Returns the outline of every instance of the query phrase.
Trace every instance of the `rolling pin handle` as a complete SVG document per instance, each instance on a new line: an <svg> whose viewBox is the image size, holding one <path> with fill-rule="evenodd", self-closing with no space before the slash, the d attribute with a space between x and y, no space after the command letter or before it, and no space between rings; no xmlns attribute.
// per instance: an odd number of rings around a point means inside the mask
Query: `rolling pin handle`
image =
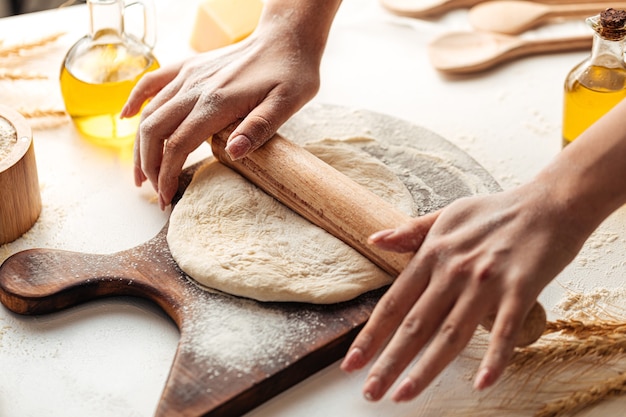
<svg viewBox="0 0 626 417"><path fill-rule="evenodd" d="M517 347L523 347L531 344L538 340L545 331L547 321L547 317L544 307L538 302L535 303L525 318L521 332L518 335L515 345ZM481 326L490 331L492 330L495 320L495 314L485 319L481 322Z"/></svg>

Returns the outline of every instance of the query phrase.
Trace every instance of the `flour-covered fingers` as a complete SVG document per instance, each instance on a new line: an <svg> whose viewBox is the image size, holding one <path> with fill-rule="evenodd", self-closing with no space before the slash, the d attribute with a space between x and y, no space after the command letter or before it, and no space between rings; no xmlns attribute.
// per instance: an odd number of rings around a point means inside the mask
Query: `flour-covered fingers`
<svg viewBox="0 0 626 417"><path fill-rule="evenodd" d="M216 96L204 96L197 100L193 109L190 110L187 116L170 136L165 144L162 155L162 161L158 177L158 187L159 201L162 208L170 204L178 188L178 179L188 155L214 134L225 128L237 120L237 114L223 109L236 109L236 102L224 102Z"/></svg>
<svg viewBox="0 0 626 417"><path fill-rule="evenodd" d="M362 368L370 361L394 332L428 285L430 270L426 261L421 261L414 257L388 290L378 302L369 319L352 344L341 366L342 370L349 372Z"/></svg>
<svg viewBox="0 0 626 417"><path fill-rule="evenodd" d="M120 117L123 118L131 117L137 114L146 101L154 97L176 77L182 64L178 64L155 70L144 75L139 81L133 89L122 110Z"/></svg>
<svg viewBox="0 0 626 417"><path fill-rule="evenodd" d="M304 103L299 96L297 102L287 96L282 97L278 91L271 91L264 100L257 105L245 116L241 122L229 136L225 150L233 160L238 160L257 149L270 139L276 132L281 125L289 119L292 115L298 111ZM305 96L308 100L309 96Z"/></svg>
<svg viewBox="0 0 626 417"><path fill-rule="evenodd" d="M460 354L472 337L481 318L485 313L486 302L477 308L477 298L468 295L466 291L461 295L452 309L444 320L431 342L417 362L409 371L407 375L399 384L392 395L392 399L397 402L408 401L416 397Z"/></svg>
<svg viewBox="0 0 626 417"><path fill-rule="evenodd" d="M428 342L435 333L455 302L456 294L443 288L430 286L422 295L410 311L404 318L380 356L373 365L369 373L364 386L364 395L368 400L377 401L382 397L409 364Z"/></svg>
<svg viewBox="0 0 626 417"><path fill-rule="evenodd" d="M141 186L147 179L141 167L140 143L140 141L137 137L134 143L134 165L133 170L134 178L134 182L137 187Z"/></svg>
<svg viewBox="0 0 626 417"><path fill-rule="evenodd" d="M185 120L196 104L197 98L193 91L183 94L179 94L164 104L153 113L143 120L139 127L138 136L138 156L136 159L143 174L152 184L155 190L159 193L159 176L162 165L163 155L165 143Z"/></svg>
<svg viewBox="0 0 626 417"><path fill-rule="evenodd" d="M144 137L142 142L142 128L146 128L146 123L151 123L156 119L150 117L162 106L174 98L180 90L181 83L172 81L171 77L176 75L174 72L178 67L172 67L163 71L163 73L154 74L150 73L140 80L141 85L133 90L131 97L125 106L122 112L122 117L130 117L139 112L145 100L153 98L142 111L140 124L137 130L134 145L134 175L135 183L138 187L149 178L143 170L142 163L145 159L142 155L142 146L145 147L147 138ZM150 122L145 121L150 118Z"/></svg>
<svg viewBox="0 0 626 417"><path fill-rule="evenodd" d="M414 219L394 229L383 230L373 234L368 239L368 243L373 244L384 250L399 252L414 252L418 250L427 234L439 215L440 211L436 211Z"/></svg>

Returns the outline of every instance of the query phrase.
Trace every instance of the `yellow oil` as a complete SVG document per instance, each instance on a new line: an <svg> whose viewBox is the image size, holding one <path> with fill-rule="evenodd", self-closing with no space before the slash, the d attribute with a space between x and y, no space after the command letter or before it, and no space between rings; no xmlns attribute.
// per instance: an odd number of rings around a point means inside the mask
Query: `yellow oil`
<svg viewBox="0 0 626 417"><path fill-rule="evenodd" d="M132 89L144 74L159 67L157 60L151 55L132 50L121 44L96 44L69 60L69 56L61 71L60 85L67 112L72 118L77 129L90 141L100 146L123 148L132 145L139 122L140 115L125 119L120 119L120 113Z"/></svg>
<svg viewBox="0 0 626 417"><path fill-rule="evenodd" d="M589 127L599 119L619 102L626 97L626 73L623 69L615 68L608 69L603 67L589 66L583 75L571 81L567 81L565 86L563 124L563 147L570 143Z"/></svg>

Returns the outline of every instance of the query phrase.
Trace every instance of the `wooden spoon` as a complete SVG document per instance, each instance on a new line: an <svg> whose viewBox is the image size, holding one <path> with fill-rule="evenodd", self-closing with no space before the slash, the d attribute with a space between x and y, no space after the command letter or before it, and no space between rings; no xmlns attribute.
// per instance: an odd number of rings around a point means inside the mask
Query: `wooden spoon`
<svg viewBox="0 0 626 417"><path fill-rule="evenodd" d="M455 9L464 8L469 8L478 4L486 0L379 0L381 5L390 12L397 15L416 18L428 17L442 14ZM590 3L594 2L600 4L606 3L606 0L542 0L541 3L558 4L567 4Z"/></svg>
<svg viewBox="0 0 626 417"><path fill-rule="evenodd" d="M609 7L620 9L626 7L626 2L602 3L589 3L558 5L552 5L520 0L496 0L479 4L471 8L468 15L469 22L475 29L513 35L521 33L527 30L558 18L582 18L597 14Z"/></svg>
<svg viewBox="0 0 626 417"><path fill-rule="evenodd" d="M485 0L379 0L382 6L389 11L397 15L416 18L420 18L442 14L451 10L462 8L469 8Z"/></svg>
<svg viewBox="0 0 626 417"><path fill-rule="evenodd" d="M486 32L451 32L435 39L429 44L428 51L431 63L437 70L447 73L471 73L486 70L496 65L519 57L536 54L589 49L593 43L590 35L547 39L526 39L508 35Z"/></svg>

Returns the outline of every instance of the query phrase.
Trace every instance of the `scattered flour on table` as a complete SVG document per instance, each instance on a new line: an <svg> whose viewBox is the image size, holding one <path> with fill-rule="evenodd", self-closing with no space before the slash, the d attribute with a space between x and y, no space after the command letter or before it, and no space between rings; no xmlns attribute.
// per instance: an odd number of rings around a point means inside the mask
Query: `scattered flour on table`
<svg viewBox="0 0 626 417"><path fill-rule="evenodd" d="M68 210L72 209L71 205L65 200L56 196L56 191L53 187L49 187L44 184L40 184L40 188L42 197L42 210L40 215L33 227L18 239L5 245L0 245L0 264L10 256L20 251L36 247L49 248L58 248L62 247L64 242L63 229L68 218Z"/></svg>
<svg viewBox="0 0 626 417"><path fill-rule="evenodd" d="M581 292L569 292L554 308L555 312L560 313L563 317L568 319L585 321L592 320L626 320L626 288L595 288Z"/></svg>
<svg viewBox="0 0 626 417"><path fill-rule="evenodd" d="M579 265L585 267L604 258L608 254L612 252L611 244L618 241L620 237L617 233L601 231L602 230L596 230L587 240L583 248L576 259Z"/></svg>
<svg viewBox="0 0 626 417"><path fill-rule="evenodd" d="M17 140L17 134L15 129L13 125L9 123L9 121L1 117L0 118L0 161L1 161L8 156Z"/></svg>
<svg viewBox="0 0 626 417"><path fill-rule="evenodd" d="M280 308L275 305L217 293L207 289L203 289L190 282L187 299L194 299L190 292L208 292L217 295L209 300L191 302L183 307L187 317L193 317L183 324L182 334L185 339L181 346L185 353L195 355L195 360L207 363L211 378L219 377L224 380L230 376L238 377L257 371L264 372L269 375L277 369L290 365L290 361L299 357L299 349L309 349L321 328L323 332L324 323L316 312L305 308Z"/></svg>

